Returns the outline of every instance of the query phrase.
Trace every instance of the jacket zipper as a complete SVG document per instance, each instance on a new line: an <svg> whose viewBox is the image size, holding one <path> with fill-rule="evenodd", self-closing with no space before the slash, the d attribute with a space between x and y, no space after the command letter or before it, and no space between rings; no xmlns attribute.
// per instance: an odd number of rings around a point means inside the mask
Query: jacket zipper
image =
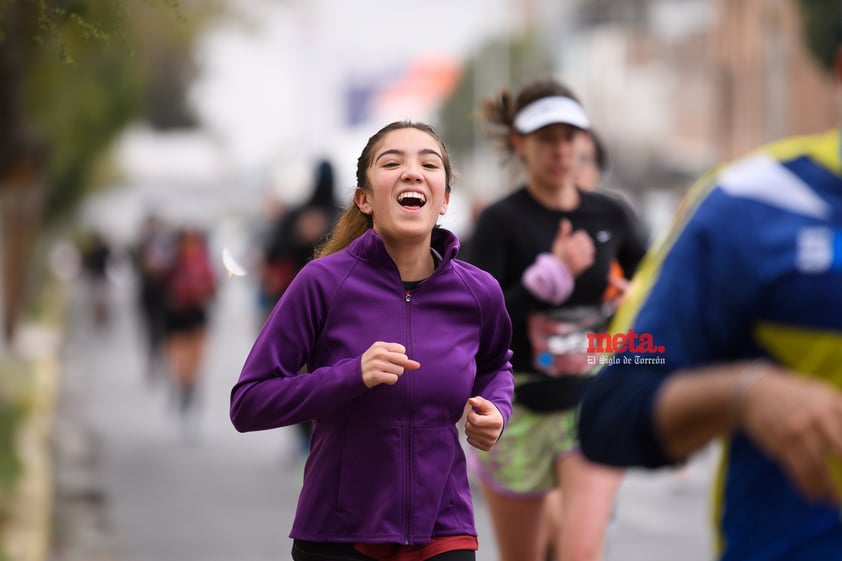
<svg viewBox="0 0 842 561"><path fill-rule="evenodd" d="M406 504L407 508L405 512L405 536L404 540L405 544L409 544L411 540L411 532L413 507L412 492L412 473L413 443L412 419L411 414L408 419L408 433L405 463L406 467L405 480L405 489L407 500ZM412 310L411 306L412 296L412 291L406 289L405 296L405 301L407 305L406 327L407 355L412 358L412 349L410 346L412 330ZM413 377L407 377L407 410L410 412L413 404L412 395L412 390L414 385L412 381Z"/></svg>

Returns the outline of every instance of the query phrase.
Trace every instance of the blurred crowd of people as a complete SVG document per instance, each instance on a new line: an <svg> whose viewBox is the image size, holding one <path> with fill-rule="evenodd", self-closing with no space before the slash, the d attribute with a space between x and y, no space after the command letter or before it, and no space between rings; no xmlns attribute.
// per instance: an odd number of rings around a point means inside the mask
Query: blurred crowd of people
<svg viewBox="0 0 842 561"><path fill-rule="evenodd" d="M185 436L192 438L197 437L198 421L197 390L200 382L211 314L217 291L218 275L209 253L207 233L200 227L169 225L152 213L144 219L136 242L129 248L115 247L101 231L93 230L85 234L78 247L94 325L98 329L108 329L114 313L115 286L118 282L116 270L122 258L134 273L134 280L126 285L136 287L136 304L143 340L142 344L146 375L150 384L164 383L169 390Z"/></svg>
<svg viewBox="0 0 842 561"><path fill-rule="evenodd" d="M108 329L113 318L118 285L132 286L135 290L137 315L139 319L144 372L150 386L165 385L180 419L183 432L194 440L198 433L199 406L197 402L212 315L218 295L220 276L232 272L218 266L210 253L211 230L195 225L186 225L151 212L144 217L131 241L123 244L113 242L102 229L92 228L84 232L76 244L80 268L86 289L86 300L94 327L99 330ZM323 241L335 223L340 211L333 165L326 158L315 161L310 193L304 201L291 207L281 206L279 212L264 220L249 223L247 228L256 244L243 254L244 267L251 273L245 281L254 295L254 309L243 312L259 319L255 329L259 329L301 268L313 257L315 247ZM308 455L311 423L305 422L298 426L297 460ZM129 270L132 274L130 280L123 277Z"/></svg>

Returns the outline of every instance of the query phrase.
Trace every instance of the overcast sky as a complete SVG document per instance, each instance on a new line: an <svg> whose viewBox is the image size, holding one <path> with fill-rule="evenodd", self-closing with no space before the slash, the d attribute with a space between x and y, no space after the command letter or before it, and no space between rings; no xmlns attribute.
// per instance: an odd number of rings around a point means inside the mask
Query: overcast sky
<svg viewBox="0 0 842 561"><path fill-rule="evenodd" d="M211 33L201 46L199 58L204 73L193 91L194 100L204 121L228 142L238 163L249 165L273 158L282 158L291 146L298 150L317 150L331 141L324 136L334 134L342 119L341 93L349 75L373 75L393 69L425 54L464 59L491 33L501 33L513 19L512 0L427 0L423 2L371 0L321 0L303 1L242 0L234 3L247 16L243 22L227 22Z"/></svg>

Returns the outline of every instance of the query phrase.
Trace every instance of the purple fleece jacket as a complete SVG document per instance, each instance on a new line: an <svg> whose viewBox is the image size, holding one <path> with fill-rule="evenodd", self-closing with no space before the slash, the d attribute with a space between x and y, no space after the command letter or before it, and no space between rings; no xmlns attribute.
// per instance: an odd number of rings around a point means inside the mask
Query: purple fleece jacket
<svg viewBox="0 0 842 561"><path fill-rule="evenodd" d="M508 422L513 388L511 365L511 324L498 283L490 274L456 258L458 239L447 230L435 229L431 246L442 257L439 267L408 296L381 239L370 229L342 252L314 260L302 269L276 306L256 340L231 395L230 418L238 431L264 430L314 419L313 435L291 537L311 541L419 544L429 542L432 536L477 534L465 460L456 425L470 396L479 395L493 402ZM421 363L421 369L405 372L396 384L368 388L362 382L361 355L376 341L398 342L405 346L409 357Z"/></svg>

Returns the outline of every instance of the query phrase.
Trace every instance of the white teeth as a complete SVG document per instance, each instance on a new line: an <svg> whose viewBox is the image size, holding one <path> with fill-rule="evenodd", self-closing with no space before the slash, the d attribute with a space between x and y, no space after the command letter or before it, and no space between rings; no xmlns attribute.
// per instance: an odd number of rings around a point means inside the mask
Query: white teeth
<svg viewBox="0 0 842 561"><path fill-rule="evenodd" d="M419 199L422 203L426 203L426 197L423 193L411 191L407 191L399 194L398 199L399 202L407 198Z"/></svg>

